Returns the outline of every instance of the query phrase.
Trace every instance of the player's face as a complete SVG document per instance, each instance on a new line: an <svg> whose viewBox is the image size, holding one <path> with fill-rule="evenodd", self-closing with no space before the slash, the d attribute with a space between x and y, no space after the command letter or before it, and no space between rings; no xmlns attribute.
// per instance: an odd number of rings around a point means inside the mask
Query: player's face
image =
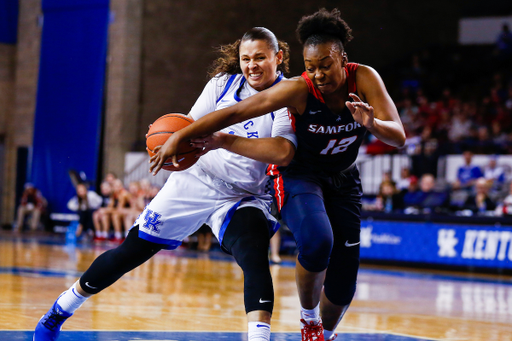
<svg viewBox="0 0 512 341"><path fill-rule="evenodd" d="M283 55L282 51L280 51L276 54L272 49L270 49L267 42L263 40L249 40L241 43L239 51L240 53L240 63L241 69L250 86L259 91L263 90L271 86L277 77L277 66L282 63Z"/></svg>
<svg viewBox="0 0 512 341"><path fill-rule="evenodd" d="M323 94L330 94L341 88L345 84L346 76L343 68L347 62L347 58L345 53L339 50L338 45L331 43L324 43L322 44L306 46L303 51L306 73L315 86Z"/></svg>

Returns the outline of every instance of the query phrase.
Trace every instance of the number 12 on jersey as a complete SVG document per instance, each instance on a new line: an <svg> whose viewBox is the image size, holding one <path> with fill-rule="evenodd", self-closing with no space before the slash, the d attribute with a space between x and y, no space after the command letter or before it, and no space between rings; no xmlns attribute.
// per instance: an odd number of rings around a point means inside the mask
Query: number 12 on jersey
<svg viewBox="0 0 512 341"><path fill-rule="evenodd" d="M353 143L357 139L357 135L355 135L350 137L342 139L338 141L337 139L333 139L329 141L327 147L323 149L320 153L321 155L325 155L329 154L333 155L341 152L345 152L348 148L349 145Z"/></svg>

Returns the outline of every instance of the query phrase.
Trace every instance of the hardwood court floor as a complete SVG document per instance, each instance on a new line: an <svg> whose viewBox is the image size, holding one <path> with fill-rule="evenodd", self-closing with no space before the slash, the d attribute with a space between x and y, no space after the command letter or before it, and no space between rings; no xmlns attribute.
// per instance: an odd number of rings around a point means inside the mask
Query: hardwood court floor
<svg viewBox="0 0 512 341"><path fill-rule="evenodd" d="M126 275L112 286L89 300L64 325L60 340L176 340L180 341L201 340L245 340L246 321L243 303L243 283L242 272L233 260L219 251L202 254L182 249L173 252L163 251L145 264ZM459 273L425 271L384 267L362 266L359 276L357 293L352 305L338 329L339 340L383 340L387 341L438 340L512 340L512 278L505 276L478 276ZM0 238L0 340L32 340L32 331L40 317L47 311L59 294L70 286L98 255L114 245L65 245L61 238L37 235L14 236L9 232L2 232ZM274 341L299 340L298 328L299 305L294 278L294 262L290 256L283 264L271 266L276 296L272 327Z"/></svg>

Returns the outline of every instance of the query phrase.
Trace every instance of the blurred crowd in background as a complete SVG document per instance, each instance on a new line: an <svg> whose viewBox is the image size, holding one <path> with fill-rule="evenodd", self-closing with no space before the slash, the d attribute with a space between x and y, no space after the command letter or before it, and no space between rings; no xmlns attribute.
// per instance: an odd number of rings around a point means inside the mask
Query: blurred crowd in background
<svg viewBox="0 0 512 341"><path fill-rule="evenodd" d="M370 137L365 150L368 154L403 153L410 156L412 166L402 169L400 181L393 181L389 172L385 173L376 198L368 197L363 209L410 214L425 213L502 216L512 214L512 201L510 181L511 166L500 162L500 156L512 153L512 34L505 23L494 46L459 46L446 50L432 48L413 55L409 62L403 62L393 70L394 74L391 92L407 134L406 146L401 150L395 150ZM438 162L441 156L463 154L465 164L457 170L457 180L451 183L438 178ZM489 162L484 168L472 164L474 154L489 154Z"/></svg>
<svg viewBox="0 0 512 341"><path fill-rule="evenodd" d="M67 205L70 210L77 213L79 219L76 231L76 237L99 241L109 240L117 242L122 241L138 216L158 192L160 188L153 185L147 179L131 182L127 186L113 173L108 173L103 180L98 191L92 190L88 182L78 182L75 186L77 194L70 199ZM27 184L17 211L17 219L13 229L18 232L26 229L35 230L42 227L41 217L45 214L46 201L40 191L31 184Z"/></svg>
<svg viewBox="0 0 512 341"><path fill-rule="evenodd" d="M488 163L483 169L472 163L473 155L472 151L466 150L463 154L465 164L457 170L457 179L451 183L437 181L435 175L431 173L424 173L419 177L412 174L410 169L406 167L402 168L400 181L393 181L390 172L386 172L380 185L378 194L374 197L367 197L363 205L363 210L408 214L449 214L463 216L503 216L512 215L512 183L509 178L510 170L503 166L498 166L498 156L491 156Z"/></svg>

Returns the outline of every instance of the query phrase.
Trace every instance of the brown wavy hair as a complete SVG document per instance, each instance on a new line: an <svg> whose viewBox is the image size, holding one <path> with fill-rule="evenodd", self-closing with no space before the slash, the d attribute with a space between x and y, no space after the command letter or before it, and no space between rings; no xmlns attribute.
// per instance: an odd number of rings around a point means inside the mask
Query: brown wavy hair
<svg viewBox="0 0 512 341"><path fill-rule="evenodd" d="M269 48L277 54L279 50L283 50L283 62L277 66L278 70L285 74L289 73L290 48L286 42L278 40L271 31L263 27L255 27L245 33L243 37L231 44L223 45L216 49L221 56L214 61L208 73L209 77L222 76L226 74L233 74L242 73L239 57L239 49L242 42L256 40L262 40L266 42Z"/></svg>

